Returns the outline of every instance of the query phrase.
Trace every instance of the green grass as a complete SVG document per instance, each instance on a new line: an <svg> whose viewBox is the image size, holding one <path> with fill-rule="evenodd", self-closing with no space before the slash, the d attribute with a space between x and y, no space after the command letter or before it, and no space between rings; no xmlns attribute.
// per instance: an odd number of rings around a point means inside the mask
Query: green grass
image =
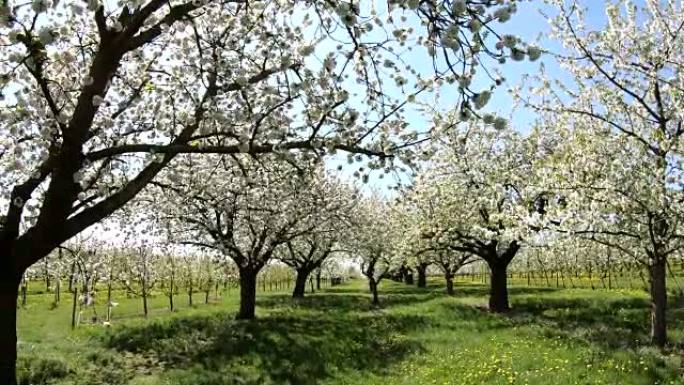
<svg viewBox="0 0 684 385"><path fill-rule="evenodd" d="M381 284L381 307L372 308L364 281L355 281L293 302L288 293L259 293L256 321L234 321L237 304L234 290L216 303L181 309L172 314L165 310L166 298L153 298L151 320L132 316L140 311L138 299L124 299L116 310L112 328L86 324L71 332L68 300L55 310L48 310L51 297L34 295L19 317L21 373L34 384L143 384L147 385L280 384L410 385L421 384L684 384L682 350L684 339L684 312L677 298L673 300L670 313L670 336L675 346L666 355L648 346L648 301L643 290L602 290L511 287L512 313L498 316L485 311L487 287L459 280L455 297L443 295L442 281L434 279L426 290L386 281ZM177 303L185 305L185 297L179 295Z"/></svg>

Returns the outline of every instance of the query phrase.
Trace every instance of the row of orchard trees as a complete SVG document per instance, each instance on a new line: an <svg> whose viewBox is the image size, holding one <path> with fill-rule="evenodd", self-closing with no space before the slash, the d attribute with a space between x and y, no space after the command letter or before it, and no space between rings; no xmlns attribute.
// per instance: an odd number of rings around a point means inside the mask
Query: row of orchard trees
<svg viewBox="0 0 684 385"><path fill-rule="evenodd" d="M669 260L684 247L682 227L684 194L682 139L684 132L684 64L681 53L684 49L684 7L674 2L650 1L640 8L630 1L614 1L606 6L608 23L600 31L585 24L586 12L576 1L551 1L557 12L549 15L553 35L564 47L565 53L555 58L569 75L563 82L542 72L528 79L529 90L514 90L514 95L520 103L538 112L539 121L525 134L500 126L492 128L476 123L452 129L464 118L460 112L436 118L435 126L445 132L432 146L435 156L401 197L397 209L411 218L407 221L413 228L409 248L417 269L422 269L421 253L438 253L443 250L469 254L487 264L491 272L490 310L499 312L508 310L507 269L524 246L547 247L560 244L576 249L568 258L586 266L596 264L595 253L583 253L582 249L589 241L603 246L623 264L637 264L647 271L651 304L651 337L653 343L662 346L667 343L666 313L667 305L666 271ZM493 120L485 115L483 121Z"/></svg>
<svg viewBox="0 0 684 385"><path fill-rule="evenodd" d="M291 164L278 161L275 157L263 156L229 162L221 156L208 156L201 159L183 157L179 159L179 167L163 174L139 200L135 208L151 214L156 230L162 229L170 242L177 245L205 250L236 266L240 285L240 302L239 319L251 319L255 317L255 299L258 273L273 260L279 260L296 270L294 297L302 297L308 278L314 270L319 270L330 255L347 252L342 245L351 226L357 199L355 191L326 173L321 163L315 159L297 159Z"/></svg>
<svg viewBox="0 0 684 385"><path fill-rule="evenodd" d="M42 264L33 266L25 273L21 288L22 306L27 304L28 285L42 293L51 293L54 297L53 306L60 306L68 295L72 301L72 326L79 324L80 314L90 309L96 322L111 322L113 309L122 298L140 297L144 317L148 316L150 310L149 301L152 297L162 295L166 297L169 311L177 311L178 296L185 296L188 306L192 307L199 302L208 304L212 295L217 297L227 289L240 284L235 264L222 258L215 253L193 252L177 248L165 250L148 245L124 248L107 247L101 242L73 240L46 258ZM305 242L306 246L287 244L287 251L277 255L273 261L261 271L261 281L271 289L275 281L282 291L286 283L289 288L294 273L293 297L303 297L308 281L313 289L320 289L322 278L342 277L345 273L337 260L331 257L334 251L329 242L318 242L306 237L295 242ZM96 306L106 308L106 314L98 315ZM43 288L37 288L42 282Z"/></svg>
<svg viewBox="0 0 684 385"><path fill-rule="evenodd" d="M650 285L648 271L645 265L636 260L630 255L592 240L582 239L577 239L572 242L557 242L539 247L527 247L521 250L521 255L512 262L509 270L516 279L518 283L530 285L539 285L574 288L579 287L595 289L644 289L648 290ZM668 292L681 295L682 253L670 255L667 262ZM473 268L467 273L478 272L477 268Z"/></svg>
<svg viewBox="0 0 684 385"><path fill-rule="evenodd" d="M651 337L654 344L666 344L667 272L668 261L680 256L682 234L680 230L682 194L677 170L668 172L668 181L659 195L654 194L655 181L649 173L659 170L648 163L650 156L647 152L637 153L619 133L612 134L619 139L612 147L610 138L601 137L601 148L584 136L579 139L554 140L557 132L567 133L567 126L538 127L526 136L510 129L497 129L473 124L444 135L428 168L418 174L413 184L391 204L372 199L367 205L367 216L383 215L386 221L361 221L355 238L360 242L355 251L362 261L362 270L368 279L376 303L378 280L395 274L402 279L410 268L418 274L418 286L425 286L426 267L433 265L443 271L448 293L453 294L453 277L463 266L476 261L486 264L490 272L489 309L497 313L510 310L507 280L513 263L515 271L568 271L571 283L572 275L592 278L592 274L610 279L611 271L626 269L648 284L651 301ZM573 132L587 129L582 135L590 135L592 127L574 127ZM609 170L596 166L610 163ZM441 124L451 124L451 116ZM576 175L576 179L568 180L568 175ZM659 217L652 210L660 210Z"/></svg>
<svg viewBox="0 0 684 385"><path fill-rule="evenodd" d="M170 310L175 311L175 297L181 293L186 293L190 307L196 294L203 294L207 303L211 292L219 286L235 280L235 271L231 265L216 263L214 256L203 254L165 253L147 246L120 248L108 247L100 242L80 240L76 239L66 244L43 260L42 264L32 266L25 274L22 288L31 281L35 286L40 281L44 282L45 291L54 293L54 306L59 305L65 292L73 294L74 308L94 305L98 301L108 307L106 321L110 321L112 308L120 295L140 297L142 303L143 313L146 317L149 311L148 300L155 293L162 293L167 297ZM65 282L69 287L62 287ZM22 289L22 295L27 291Z"/></svg>

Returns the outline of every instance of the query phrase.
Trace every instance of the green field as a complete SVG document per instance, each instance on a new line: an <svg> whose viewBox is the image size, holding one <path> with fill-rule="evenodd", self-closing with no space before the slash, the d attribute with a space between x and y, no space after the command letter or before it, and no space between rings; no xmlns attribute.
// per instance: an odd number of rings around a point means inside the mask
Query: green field
<svg viewBox="0 0 684 385"><path fill-rule="evenodd" d="M186 297L180 294L176 299L180 309L173 314L166 310L167 299L160 295L152 299L150 320L142 320L139 299L120 299L111 327L83 324L72 332L69 293L65 294L59 307L49 310L53 295L29 295L26 309L19 312L20 377L25 384L289 384L442 384L683 384L684 308L675 298L669 310L672 350L664 354L648 346L648 300L643 290L591 290L514 286L510 291L513 311L506 315L493 315L483 310L488 287L468 281L457 281L457 295L451 298L443 294L442 280L434 278L424 290L384 280L381 285L381 307L372 308L364 280L324 290L295 303L285 291L258 293L257 321L234 321L233 317L237 304L235 288L205 305L203 295L197 294L194 308L188 308Z"/></svg>

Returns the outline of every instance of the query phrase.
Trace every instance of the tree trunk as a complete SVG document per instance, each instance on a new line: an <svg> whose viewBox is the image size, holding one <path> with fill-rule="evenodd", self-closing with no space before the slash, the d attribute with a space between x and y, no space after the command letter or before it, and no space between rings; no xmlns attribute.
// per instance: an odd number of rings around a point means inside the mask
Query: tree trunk
<svg viewBox="0 0 684 385"><path fill-rule="evenodd" d="M44 258L45 274L45 280L46 288L46 292L50 292L51 290L51 281L49 271L49 262L48 258Z"/></svg>
<svg viewBox="0 0 684 385"><path fill-rule="evenodd" d="M72 329L76 327L77 325L77 311L78 293L78 289L76 285L73 285L72 290L73 297L72 310L71 325Z"/></svg>
<svg viewBox="0 0 684 385"><path fill-rule="evenodd" d="M55 304L57 304L60 302L61 288L61 277L56 281L55 286Z"/></svg>
<svg viewBox="0 0 684 385"><path fill-rule="evenodd" d="M421 288L425 288L426 286L426 275L427 265L423 264L418 264L420 265L416 266L417 272L418 274L417 287Z"/></svg>
<svg viewBox="0 0 684 385"><path fill-rule="evenodd" d="M493 312L500 313L506 312L510 310L508 298L507 283L507 264L490 263L489 265L490 269L490 287L489 310Z"/></svg>
<svg viewBox="0 0 684 385"><path fill-rule="evenodd" d="M72 292L74 287L74 283L76 271L76 263L74 262L72 262L71 267L69 278L69 292Z"/></svg>
<svg viewBox="0 0 684 385"><path fill-rule="evenodd" d="M0 384L16 385L16 380L17 337L16 330L17 302L19 291L20 278L12 275L9 267L3 266L0 272L0 330L3 330L0 334ZM3 258L11 258L7 255L3 255Z"/></svg>
<svg viewBox="0 0 684 385"><path fill-rule="evenodd" d="M24 276L21 282L21 308L25 308L27 304L27 281L25 276Z"/></svg>
<svg viewBox="0 0 684 385"><path fill-rule="evenodd" d="M193 307L193 290L192 285L189 289L188 294L188 303L189 307Z"/></svg>
<svg viewBox="0 0 684 385"><path fill-rule="evenodd" d="M110 303L112 300L112 280L111 277L108 281L107 286L107 303Z"/></svg>
<svg viewBox="0 0 684 385"><path fill-rule="evenodd" d="M238 319L255 319L255 310L257 279L257 274L258 272L251 269L242 269L240 272L240 306L239 311L236 317Z"/></svg>
<svg viewBox="0 0 684 385"><path fill-rule="evenodd" d="M449 273L445 273L446 287L446 291L448 295L454 295L454 293L453 274Z"/></svg>
<svg viewBox="0 0 684 385"><path fill-rule="evenodd" d="M649 266L650 280L651 314L651 342L655 345L661 347L665 346L667 342L666 309L667 305L666 278L666 263L664 258L658 258Z"/></svg>
<svg viewBox="0 0 684 385"><path fill-rule="evenodd" d="M369 278L369 287L372 294L372 304L374 305L378 305L379 303L377 284L373 278Z"/></svg>
<svg viewBox="0 0 684 385"><path fill-rule="evenodd" d="M611 259L612 249L609 247L607 247L607 269L608 289L612 291L612 286L611 269L612 271L611 263Z"/></svg>
<svg viewBox="0 0 684 385"><path fill-rule="evenodd" d="M298 269L296 275L295 286L292 294L293 298L300 298L304 297L308 276L310 272L304 269Z"/></svg>
<svg viewBox="0 0 684 385"><path fill-rule="evenodd" d="M169 284L169 290L168 295L170 311L173 312L174 310L174 293L175 287L174 283L175 279L173 275L172 274Z"/></svg>
<svg viewBox="0 0 684 385"><path fill-rule="evenodd" d="M408 271L406 271L404 275L404 283L408 285L413 285L414 281L412 272Z"/></svg>
<svg viewBox="0 0 684 385"><path fill-rule="evenodd" d="M319 270L316 275L316 289L320 291L321 289L321 273Z"/></svg>
<svg viewBox="0 0 684 385"><path fill-rule="evenodd" d="M205 289L205 304L209 304L210 290L208 287L206 291Z"/></svg>
<svg viewBox="0 0 684 385"><path fill-rule="evenodd" d="M143 292L142 297L143 303L144 317L148 318L148 296L146 292Z"/></svg>

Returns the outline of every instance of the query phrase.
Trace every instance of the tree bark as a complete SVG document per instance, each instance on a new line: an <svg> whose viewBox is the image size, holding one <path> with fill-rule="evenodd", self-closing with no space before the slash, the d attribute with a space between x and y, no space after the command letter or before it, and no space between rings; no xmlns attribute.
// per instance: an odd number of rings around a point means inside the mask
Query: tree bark
<svg viewBox="0 0 684 385"><path fill-rule="evenodd" d="M416 266L417 272L418 274L417 287L424 288L426 287L426 276L427 264L420 264Z"/></svg>
<svg viewBox="0 0 684 385"><path fill-rule="evenodd" d="M21 281L21 308L25 308L27 304L27 281L25 275Z"/></svg>
<svg viewBox="0 0 684 385"><path fill-rule="evenodd" d="M664 347L667 343L667 333L666 314L667 302L666 279L666 262L665 258L656 258L651 264L649 268L650 282L651 312L651 341L655 346Z"/></svg>
<svg viewBox="0 0 684 385"><path fill-rule="evenodd" d="M0 334L0 384L16 385L17 332L16 331L17 301L19 293L20 276L14 276L10 267L2 266L0 273L0 330L3 330ZM10 256L3 255L4 259Z"/></svg>
<svg viewBox="0 0 684 385"><path fill-rule="evenodd" d="M445 273L446 289L447 294L449 295L453 295L455 294L454 289L453 278L453 274L449 273Z"/></svg>
<svg viewBox="0 0 684 385"><path fill-rule="evenodd" d="M411 271L406 271L404 275L404 283L408 285L413 285L414 283L413 275Z"/></svg>
<svg viewBox="0 0 684 385"><path fill-rule="evenodd" d="M304 269L296 270L295 286L292 294L293 298L300 298L304 297L305 293L306 285L307 281L310 271Z"/></svg>
<svg viewBox="0 0 684 385"><path fill-rule="evenodd" d="M174 281L173 276L172 279L170 281L170 286L168 294L169 303L170 311L173 312L174 310L174 292L175 288L174 285Z"/></svg>
<svg viewBox="0 0 684 385"><path fill-rule="evenodd" d="M148 316L148 296L146 292L143 292L142 297L143 303L144 317L147 318Z"/></svg>
<svg viewBox="0 0 684 385"><path fill-rule="evenodd" d="M378 305L379 303L378 291L377 284L373 278L369 278L369 287L372 294L372 304L374 305Z"/></svg>
<svg viewBox="0 0 684 385"><path fill-rule="evenodd" d="M172 273L171 275L171 279L169 281L169 309L172 313L174 309L173 302L173 293L176 288L174 284L175 282L175 278Z"/></svg>
<svg viewBox="0 0 684 385"><path fill-rule="evenodd" d="M493 312L500 313L506 312L510 310L508 298L507 281L507 264L499 263L489 263L490 271L490 287L489 306L489 310Z"/></svg>
<svg viewBox="0 0 684 385"><path fill-rule="evenodd" d="M236 317L238 319L255 319L255 313L256 297L257 275L258 272L251 269L241 269L239 273L240 277L240 304L239 311Z"/></svg>
<svg viewBox="0 0 684 385"><path fill-rule="evenodd" d="M57 304L60 302L61 288L61 277L56 281L55 286L55 304Z"/></svg>
<svg viewBox="0 0 684 385"><path fill-rule="evenodd" d="M316 289L320 291L321 289L321 274L322 274L319 270L316 275Z"/></svg>
<svg viewBox="0 0 684 385"><path fill-rule="evenodd" d="M112 278L110 274L110 279L108 280L107 287L107 303L109 304L112 300Z"/></svg>
<svg viewBox="0 0 684 385"><path fill-rule="evenodd" d="M71 325L72 329L76 327L77 325L77 314L78 292L78 288L75 284L72 289L72 298L73 296L72 308Z"/></svg>
<svg viewBox="0 0 684 385"><path fill-rule="evenodd" d="M45 280L46 288L46 292L50 292L51 290L51 282L49 270L49 262L48 258L44 258L45 274Z"/></svg>
<svg viewBox="0 0 684 385"><path fill-rule="evenodd" d="M73 291L75 276L76 267L76 263L74 262L72 262L70 271L69 280L69 289L68 287L69 292L72 292Z"/></svg>

